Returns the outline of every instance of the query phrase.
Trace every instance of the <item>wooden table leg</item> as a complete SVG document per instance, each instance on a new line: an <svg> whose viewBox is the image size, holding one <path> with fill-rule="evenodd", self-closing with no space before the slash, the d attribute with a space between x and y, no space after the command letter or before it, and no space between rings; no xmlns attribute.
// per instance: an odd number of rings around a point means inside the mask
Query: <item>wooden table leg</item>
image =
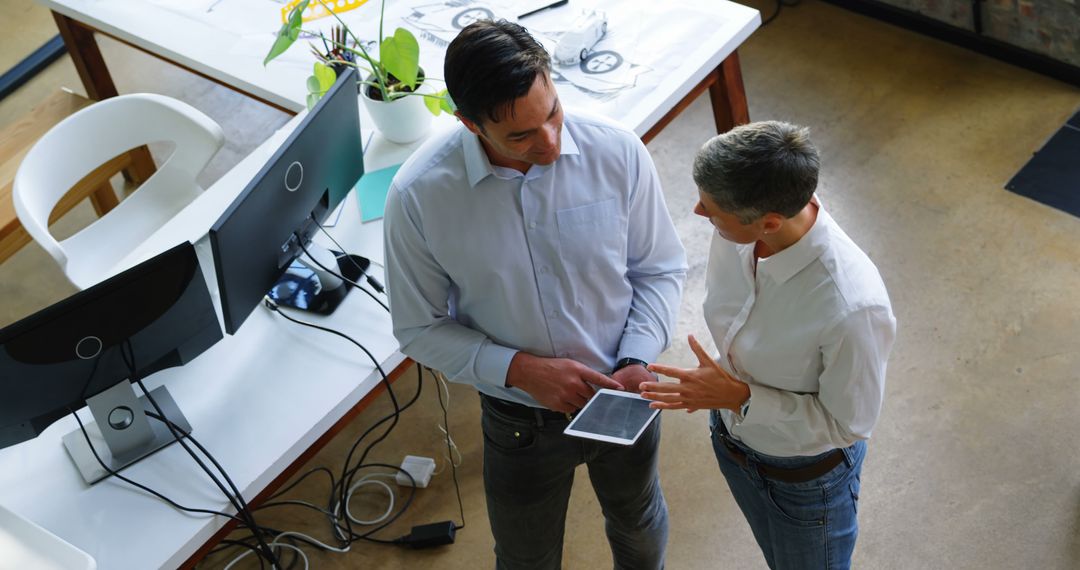
<svg viewBox="0 0 1080 570"><path fill-rule="evenodd" d="M99 218L117 206L119 202L111 184L105 182L93 193L89 197L92 205Z"/></svg>
<svg viewBox="0 0 1080 570"><path fill-rule="evenodd" d="M119 95L93 34L93 31L83 26L77 21L54 11L54 19L89 98L98 101ZM124 170L125 179L138 184L148 179L156 170L151 154L145 145L131 151L132 165Z"/></svg>
<svg viewBox="0 0 1080 570"><path fill-rule="evenodd" d="M711 72L641 137L643 142L648 143L707 89L709 92L717 133L723 133L738 125L750 122L747 104L737 52L732 52L716 69Z"/></svg>
<svg viewBox="0 0 1080 570"><path fill-rule="evenodd" d="M716 70L717 78L709 87L710 98L713 110L717 133L723 133L739 125L750 123L747 101L741 74L741 69L737 52L731 53Z"/></svg>

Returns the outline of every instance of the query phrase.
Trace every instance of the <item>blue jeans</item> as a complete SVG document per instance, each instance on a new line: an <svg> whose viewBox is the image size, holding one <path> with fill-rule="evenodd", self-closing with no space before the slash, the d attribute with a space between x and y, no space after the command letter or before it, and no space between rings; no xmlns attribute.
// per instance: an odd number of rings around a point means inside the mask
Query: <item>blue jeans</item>
<svg viewBox="0 0 1080 570"><path fill-rule="evenodd" d="M859 441L842 451L845 459L826 474L806 482L790 483L773 480L761 475L755 467L759 464L790 469L808 466L821 460L827 455L791 457L777 457L761 454L735 440L731 442L747 455L747 467L736 462L720 438L726 431L719 416L714 413L712 417L712 442L719 465L735 499L749 524L770 568L776 570L799 569L849 569L858 531L857 512L861 468L866 451L865 441Z"/></svg>
<svg viewBox="0 0 1080 570"><path fill-rule="evenodd" d="M587 463L589 476L606 521L605 527L616 569L658 569L663 567L668 530L668 511L659 483L657 467L657 452L660 435L659 417L643 434L635 446L623 446L567 436L562 433L569 421L564 415L547 411L530 420L503 412L504 408L482 396L482 428L484 436L484 457L483 474L489 518L494 538L497 569L559 569L561 564L566 513L576 466Z"/></svg>

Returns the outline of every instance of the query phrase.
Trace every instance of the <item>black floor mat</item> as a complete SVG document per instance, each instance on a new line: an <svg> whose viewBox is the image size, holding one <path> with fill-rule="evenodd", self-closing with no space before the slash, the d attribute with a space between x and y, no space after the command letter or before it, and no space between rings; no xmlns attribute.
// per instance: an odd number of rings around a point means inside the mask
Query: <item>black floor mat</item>
<svg viewBox="0 0 1080 570"><path fill-rule="evenodd" d="M1080 217L1080 113L1077 113L1058 131L1006 185L1006 189L1076 216Z"/></svg>

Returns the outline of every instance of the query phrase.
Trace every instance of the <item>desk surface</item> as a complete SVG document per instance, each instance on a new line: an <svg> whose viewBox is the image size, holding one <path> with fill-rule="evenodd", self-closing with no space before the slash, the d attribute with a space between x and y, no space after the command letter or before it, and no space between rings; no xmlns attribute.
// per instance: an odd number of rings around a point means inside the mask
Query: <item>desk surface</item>
<svg viewBox="0 0 1080 570"><path fill-rule="evenodd" d="M642 136L740 45L760 24L758 11L726 0L575 0L570 4L520 20L550 49L572 20L585 9L602 9L609 17L609 32L581 66L556 67L552 70L565 106L590 109L623 122ZM285 109L299 111L305 108L306 79L311 73L313 58L303 40L266 67L262 63L281 24L280 3L264 0L148 0L137 2L118 0L38 0L55 11L126 42ZM463 7L459 1L395 0L388 2L384 34L399 26L409 28L421 43L421 65L434 77L441 77L444 48L462 26L478 16L513 17L526 2L518 0L479 0ZM378 0L371 0L368 4L340 15L363 40L377 37ZM325 18L304 25L305 30L327 30L334 21ZM362 108L362 124L370 124Z"/></svg>

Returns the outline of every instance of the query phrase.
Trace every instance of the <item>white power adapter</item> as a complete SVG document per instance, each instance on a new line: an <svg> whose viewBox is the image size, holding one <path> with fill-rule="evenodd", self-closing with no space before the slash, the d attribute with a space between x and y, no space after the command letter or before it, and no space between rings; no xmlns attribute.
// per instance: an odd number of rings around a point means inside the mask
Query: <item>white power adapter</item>
<svg viewBox="0 0 1080 570"><path fill-rule="evenodd" d="M418 488L427 488L435 467L435 463L432 458L408 455L407 454L401 464L401 469L413 477L411 481L403 472L398 472L395 478L397 483L401 486L414 486Z"/></svg>

